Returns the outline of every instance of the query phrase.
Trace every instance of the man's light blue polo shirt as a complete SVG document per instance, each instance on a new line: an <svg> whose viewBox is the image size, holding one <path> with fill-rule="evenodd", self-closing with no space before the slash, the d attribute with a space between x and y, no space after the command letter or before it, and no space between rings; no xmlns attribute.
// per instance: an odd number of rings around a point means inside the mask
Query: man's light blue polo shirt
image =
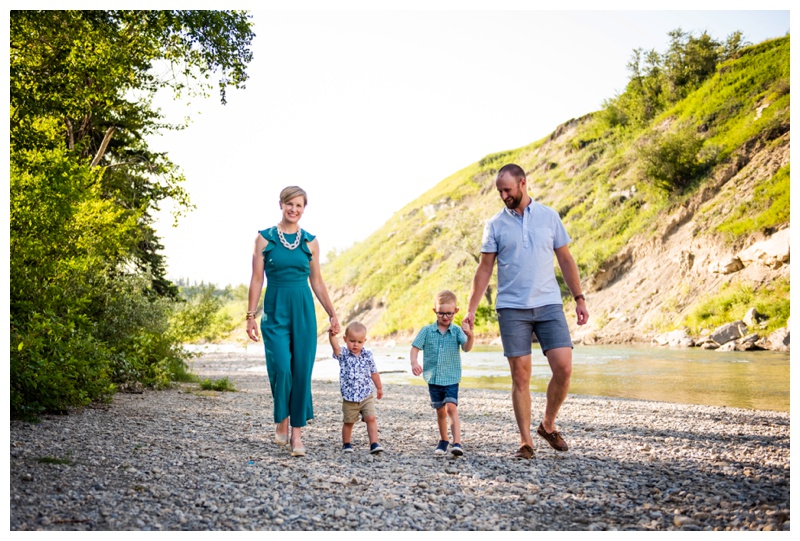
<svg viewBox="0 0 800 541"><path fill-rule="evenodd" d="M571 241L557 212L550 207L531 201L521 216L513 210L505 208L489 220L484 229L481 253L497 253L498 279L498 293L495 308L518 308L525 309L554 304L563 304L554 269L554 249L562 247Z"/></svg>

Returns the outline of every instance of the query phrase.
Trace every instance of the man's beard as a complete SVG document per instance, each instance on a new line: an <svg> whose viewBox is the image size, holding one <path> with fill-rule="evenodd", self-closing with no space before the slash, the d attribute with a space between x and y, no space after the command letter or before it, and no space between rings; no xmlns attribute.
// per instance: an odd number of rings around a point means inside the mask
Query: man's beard
<svg viewBox="0 0 800 541"><path fill-rule="evenodd" d="M509 209L514 209L518 208L522 200L522 193L518 196L511 196L507 199L504 200L504 202Z"/></svg>

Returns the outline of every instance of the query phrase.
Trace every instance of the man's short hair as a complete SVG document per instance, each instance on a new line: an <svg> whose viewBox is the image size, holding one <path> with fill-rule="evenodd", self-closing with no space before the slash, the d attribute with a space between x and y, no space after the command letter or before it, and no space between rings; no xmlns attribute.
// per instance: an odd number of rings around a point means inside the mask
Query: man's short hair
<svg viewBox="0 0 800 541"><path fill-rule="evenodd" d="M351 331L358 333L362 333L366 336L367 330L365 325L358 321L354 321L349 323L346 327L345 331L345 335L348 335L348 332Z"/></svg>
<svg viewBox="0 0 800 541"><path fill-rule="evenodd" d="M519 180L525 179L526 177L525 171L519 166L513 163L505 165L499 170L497 174L498 180L503 174L508 173L513 177Z"/></svg>
<svg viewBox="0 0 800 541"><path fill-rule="evenodd" d="M451 303L457 306L457 300L456 296L452 291L448 290L442 290L435 295L435 304L447 304Z"/></svg>

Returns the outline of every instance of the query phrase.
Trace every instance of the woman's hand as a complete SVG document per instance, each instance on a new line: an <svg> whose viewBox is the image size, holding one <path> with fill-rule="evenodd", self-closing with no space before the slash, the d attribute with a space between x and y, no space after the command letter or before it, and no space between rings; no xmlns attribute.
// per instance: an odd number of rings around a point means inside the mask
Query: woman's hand
<svg viewBox="0 0 800 541"><path fill-rule="evenodd" d="M252 341L259 342L258 324L255 318L258 302L262 291L264 280L264 262L263 251L267 244L267 240L260 234L256 237L252 259L252 272L250 284L248 292L248 302L246 327L248 336Z"/></svg>
<svg viewBox="0 0 800 541"><path fill-rule="evenodd" d="M255 342L258 342L259 340L258 324L257 324L255 319L247 319L247 334L250 339Z"/></svg>

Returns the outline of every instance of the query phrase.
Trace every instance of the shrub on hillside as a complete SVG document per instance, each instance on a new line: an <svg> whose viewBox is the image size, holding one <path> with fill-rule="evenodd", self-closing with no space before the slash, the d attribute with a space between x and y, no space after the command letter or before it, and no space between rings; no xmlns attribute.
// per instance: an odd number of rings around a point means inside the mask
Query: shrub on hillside
<svg viewBox="0 0 800 541"><path fill-rule="evenodd" d="M716 152L711 148L703 152L703 141L691 127L685 127L660 134L652 133L641 138L635 146L636 152L641 164L644 175L651 184L670 193L680 193L693 184L698 177L709 169L716 162Z"/></svg>

